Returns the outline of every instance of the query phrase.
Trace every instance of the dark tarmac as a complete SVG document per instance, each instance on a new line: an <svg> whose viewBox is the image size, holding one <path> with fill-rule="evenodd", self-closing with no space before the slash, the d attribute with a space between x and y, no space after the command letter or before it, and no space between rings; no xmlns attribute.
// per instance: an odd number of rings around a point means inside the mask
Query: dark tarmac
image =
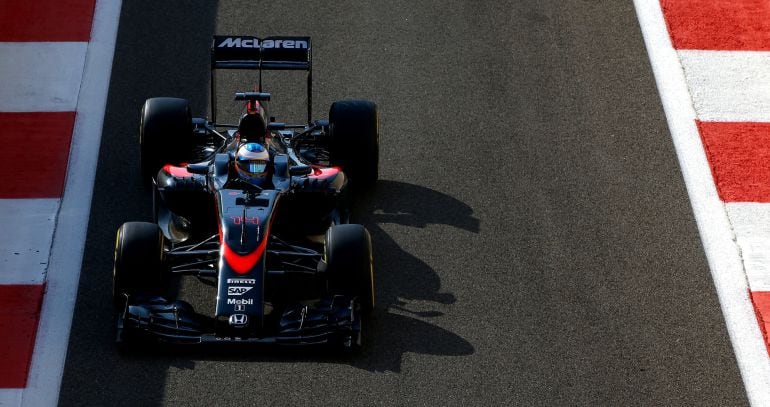
<svg viewBox="0 0 770 407"><path fill-rule="evenodd" d="M80 287L60 399L61 405L314 405L545 405L741 405L747 402L674 151L632 3L594 0L506 1L343 1L327 2L125 0L123 6ZM356 358L263 350L252 353L166 352L121 357L112 343L110 283L115 231L126 220L150 220L151 196L139 185L137 124L143 100L156 96L189 97L198 116L207 110L210 36L214 34L309 35L314 39L315 116L324 118L333 99L362 98L378 102L381 119L381 183L357 204L356 219L370 229L374 241L378 306L369 322L366 351ZM281 109L300 111L304 89L301 77L271 84L269 76L265 88L274 94L273 114L283 118ZM235 76L220 79L220 117L236 118L240 106L227 100L232 91L250 89L254 79ZM202 305L214 289L190 279L183 287L185 295Z"/></svg>

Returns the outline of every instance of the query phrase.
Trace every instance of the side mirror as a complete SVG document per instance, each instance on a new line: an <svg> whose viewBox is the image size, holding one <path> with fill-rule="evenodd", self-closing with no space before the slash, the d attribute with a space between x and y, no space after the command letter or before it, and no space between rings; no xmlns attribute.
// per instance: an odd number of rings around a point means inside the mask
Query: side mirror
<svg viewBox="0 0 770 407"><path fill-rule="evenodd" d="M289 173L292 176L301 176L308 175L312 172L312 168L310 166L306 165L299 165L291 167L290 166Z"/></svg>
<svg viewBox="0 0 770 407"><path fill-rule="evenodd" d="M209 165L207 164L188 164L186 168L188 172L189 172L193 174L200 174L204 175L208 174L209 169Z"/></svg>

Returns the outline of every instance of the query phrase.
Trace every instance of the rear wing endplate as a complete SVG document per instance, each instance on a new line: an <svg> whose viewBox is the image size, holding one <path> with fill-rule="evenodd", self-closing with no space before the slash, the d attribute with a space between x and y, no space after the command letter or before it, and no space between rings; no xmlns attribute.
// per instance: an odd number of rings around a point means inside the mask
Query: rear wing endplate
<svg viewBox="0 0 770 407"><path fill-rule="evenodd" d="M262 70L303 70L308 72L307 83L308 123L312 122L312 50L310 37L288 36L277 36L265 37L225 35L213 37L211 49L211 95L212 121L216 122L216 108L215 69L234 69L259 70L259 91L262 92Z"/></svg>

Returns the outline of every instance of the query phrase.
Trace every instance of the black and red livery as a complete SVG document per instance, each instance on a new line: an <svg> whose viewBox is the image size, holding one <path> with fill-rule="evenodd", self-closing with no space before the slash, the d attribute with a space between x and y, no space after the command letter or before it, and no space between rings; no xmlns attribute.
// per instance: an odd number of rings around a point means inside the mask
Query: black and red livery
<svg viewBox="0 0 770 407"><path fill-rule="evenodd" d="M373 102L354 100L333 102L328 120L311 121L312 75L311 41L308 37L215 36L212 45L211 118L192 118L187 100L176 98L151 98L143 106L140 130L141 172L153 192L154 222L128 222L118 229L113 276L113 299L117 311L118 343L156 342L193 344L210 343L269 343L291 345L326 345L352 350L361 346L361 320L374 306L373 264L370 233L361 225L349 224L350 193L367 189L378 180L379 139L377 109ZM266 69L307 71L308 122L297 126L270 121L265 104L272 96L262 91L262 70ZM245 112L236 125L216 123L215 69L252 69L258 71L258 92L237 92L235 99L245 102ZM258 186L239 178L233 166L237 149L245 143L260 143L270 154L266 181ZM194 276L216 287L217 294L208 313L199 313L188 303L177 298L175 283L180 276Z"/></svg>

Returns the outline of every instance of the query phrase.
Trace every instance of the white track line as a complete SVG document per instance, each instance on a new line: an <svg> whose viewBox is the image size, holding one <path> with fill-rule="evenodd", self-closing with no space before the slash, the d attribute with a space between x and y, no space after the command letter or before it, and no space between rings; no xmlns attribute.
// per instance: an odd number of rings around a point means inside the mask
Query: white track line
<svg viewBox="0 0 770 407"><path fill-rule="evenodd" d="M698 118L703 121L754 122L770 122L770 52L742 51L716 51L682 50L678 51Z"/></svg>
<svg viewBox="0 0 770 407"><path fill-rule="evenodd" d="M755 406L770 406L770 360L754 312L739 250L735 242L725 206L718 197L704 150L695 123L696 115L683 71L677 53L672 46L658 0L634 0L638 17L676 150L716 289L719 298L726 324L749 400Z"/></svg>
<svg viewBox="0 0 770 407"><path fill-rule="evenodd" d="M24 389L0 389L0 407L11 407L20 406Z"/></svg>
<svg viewBox="0 0 770 407"><path fill-rule="evenodd" d="M88 44L84 42L40 42L0 43L0 112L37 112L74 111L77 104L78 96Z"/></svg>
<svg viewBox="0 0 770 407"><path fill-rule="evenodd" d="M65 188L55 231L47 278L47 289L42 308L39 327L27 385L22 400L22 406L55 406L58 400L78 286L89 216L101 136L121 7L121 0L97 0L91 36L86 57L84 73L79 95Z"/></svg>
<svg viewBox="0 0 770 407"><path fill-rule="evenodd" d="M0 284L6 285L15 284L43 284L49 258L55 221L59 203L59 199L0 199L0 228L4 231L0 235Z"/></svg>
<svg viewBox="0 0 770 407"><path fill-rule="evenodd" d="M727 203L728 215L736 236L736 240L740 248L749 284L751 291L770 291L770 242L770 203Z"/></svg>

